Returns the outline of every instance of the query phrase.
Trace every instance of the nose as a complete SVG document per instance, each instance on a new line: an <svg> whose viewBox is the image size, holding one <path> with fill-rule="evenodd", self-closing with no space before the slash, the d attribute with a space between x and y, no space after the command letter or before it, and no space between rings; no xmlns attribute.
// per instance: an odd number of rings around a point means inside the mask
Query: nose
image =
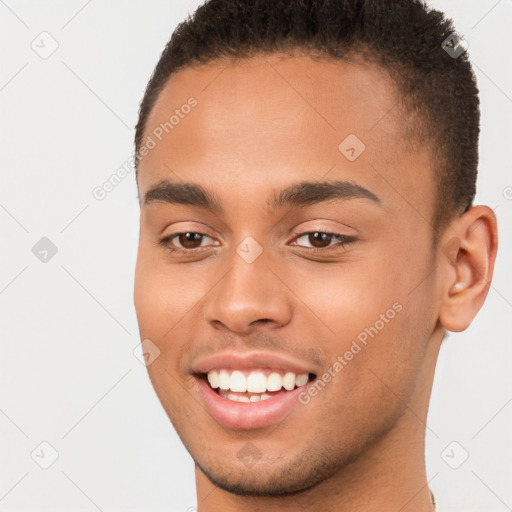
<svg viewBox="0 0 512 512"><path fill-rule="evenodd" d="M274 327L286 325L290 321L292 313L291 293L275 270L270 268L267 264L266 258L262 255L250 263L234 252L231 267L220 280L209 295L209 299L204 310L205 319L216 329L226 329L241 335L265 324Z"/></svg>

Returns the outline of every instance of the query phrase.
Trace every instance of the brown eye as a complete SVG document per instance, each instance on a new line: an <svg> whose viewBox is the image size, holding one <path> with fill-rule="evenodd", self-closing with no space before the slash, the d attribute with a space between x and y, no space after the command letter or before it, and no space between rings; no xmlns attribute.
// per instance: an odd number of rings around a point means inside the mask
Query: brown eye
<svg viewBox="0 0 512 512"><path fill-rule="evenodd" d="M199 233L189 232L184 233L180 233L174 237L178 239L179 244L184 248L189 249L193 249L201 246L202 239L203 235Z"/></svg>
<svg viewBox="0 0 512 512"><path fill-rule="evenodd" d="M207 248L207 244L203 244L204 239L211 239L211 237L202 233L192 232L177 232L179 233L174 233L160 240L159 239L159 244L168 250L174 253L191 254L197 249L203 250L203 249ZM217 243L212 245L218 245Z"/></svg>
<svg viewBox="0 0 512 512"><path fill-rule="evenodd" d="M308 240L313 247L325 247L329 246L332 239L333 235L331 234L320 232L308 233Z"/></svg>
<svg viewBox="0 0 512 512"><path fill-rule="evenodd" d="M310 245L304 245L296 243L297 246L308 248L313 251L325 249L335 249L339 248L343 250L344 246L356 241L355 237L348 236L334 233L320 232L306 232L308 233L303 233L297 236L296 240L307 237L306 241ZM334 239L335 243L331 244Z"/></svg>

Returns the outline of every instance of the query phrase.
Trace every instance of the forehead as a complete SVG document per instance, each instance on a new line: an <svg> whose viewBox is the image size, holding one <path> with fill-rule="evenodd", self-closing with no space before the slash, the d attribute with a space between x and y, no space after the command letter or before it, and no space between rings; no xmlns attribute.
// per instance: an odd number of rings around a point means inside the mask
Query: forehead
<svg viewBox="0 0 512 512"><path fill-rule="evenodd" d="M380 197L396 203L397 208L405 208L404 197L409 197L422 214L431 218L433 202L433 185L429 150L420 147L413 152L404 144L405 122L400 109L400 95L389 76L380 68L359 62L315 60L307 56L272 55L261 55L236 61L225 59L201 66L180 70L172 76L160 94L148 119L143 141L150 137L155 145L139 163L139 191L142 197L151 185L164 179L208 184L212 188L231 191L226 202L236 194L248 197L300 180L342 179L355 182L370 189L382 190Z"/></svg>

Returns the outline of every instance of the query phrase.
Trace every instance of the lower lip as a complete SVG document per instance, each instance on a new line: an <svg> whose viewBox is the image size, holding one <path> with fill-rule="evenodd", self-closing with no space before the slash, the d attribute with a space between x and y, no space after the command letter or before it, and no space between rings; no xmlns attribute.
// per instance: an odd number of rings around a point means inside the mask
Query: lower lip
<svg viewBox="0 0 512 512"><path fill-rule="evenodd" d="M215 391L214 391L204 379L197 377L200 392L207 409L210 414L216 421L224 426L236 429L244 429L246 430L266 427L281 421L290 414L294 406L299 405L298 395L306 389L306 385L294 389L285 393L266 400L261 400L257 402L238 402L223 398Z"/></svg>

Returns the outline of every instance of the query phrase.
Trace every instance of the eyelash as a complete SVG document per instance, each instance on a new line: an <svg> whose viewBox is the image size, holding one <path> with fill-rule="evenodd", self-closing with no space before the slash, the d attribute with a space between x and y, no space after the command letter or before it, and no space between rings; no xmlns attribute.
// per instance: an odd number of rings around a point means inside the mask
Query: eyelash
<svg viewBox="0 0 512 512"><path fill-rule="evenodd" d="M316 233L326 234L327 235L338 238L339 243L334 246L329 246L322 248L298 246L308 250L309 252L316 253L322 253L324 254L329 253L343 249L347 246L357 241L356 237L344 235L336 233L317 231L311 231L309 232L305 232L299 233L295 236L294 240L298 239L304 236ZM159 244L171 253L186 254L191 254L202 251L206 248L202 247L191 249L187 249L171 246L171 240L182 234L191 233L198 234L205 237L208 237L208 235L201 233L190 231L185 232L177 232L159 240Z"/></svg>

